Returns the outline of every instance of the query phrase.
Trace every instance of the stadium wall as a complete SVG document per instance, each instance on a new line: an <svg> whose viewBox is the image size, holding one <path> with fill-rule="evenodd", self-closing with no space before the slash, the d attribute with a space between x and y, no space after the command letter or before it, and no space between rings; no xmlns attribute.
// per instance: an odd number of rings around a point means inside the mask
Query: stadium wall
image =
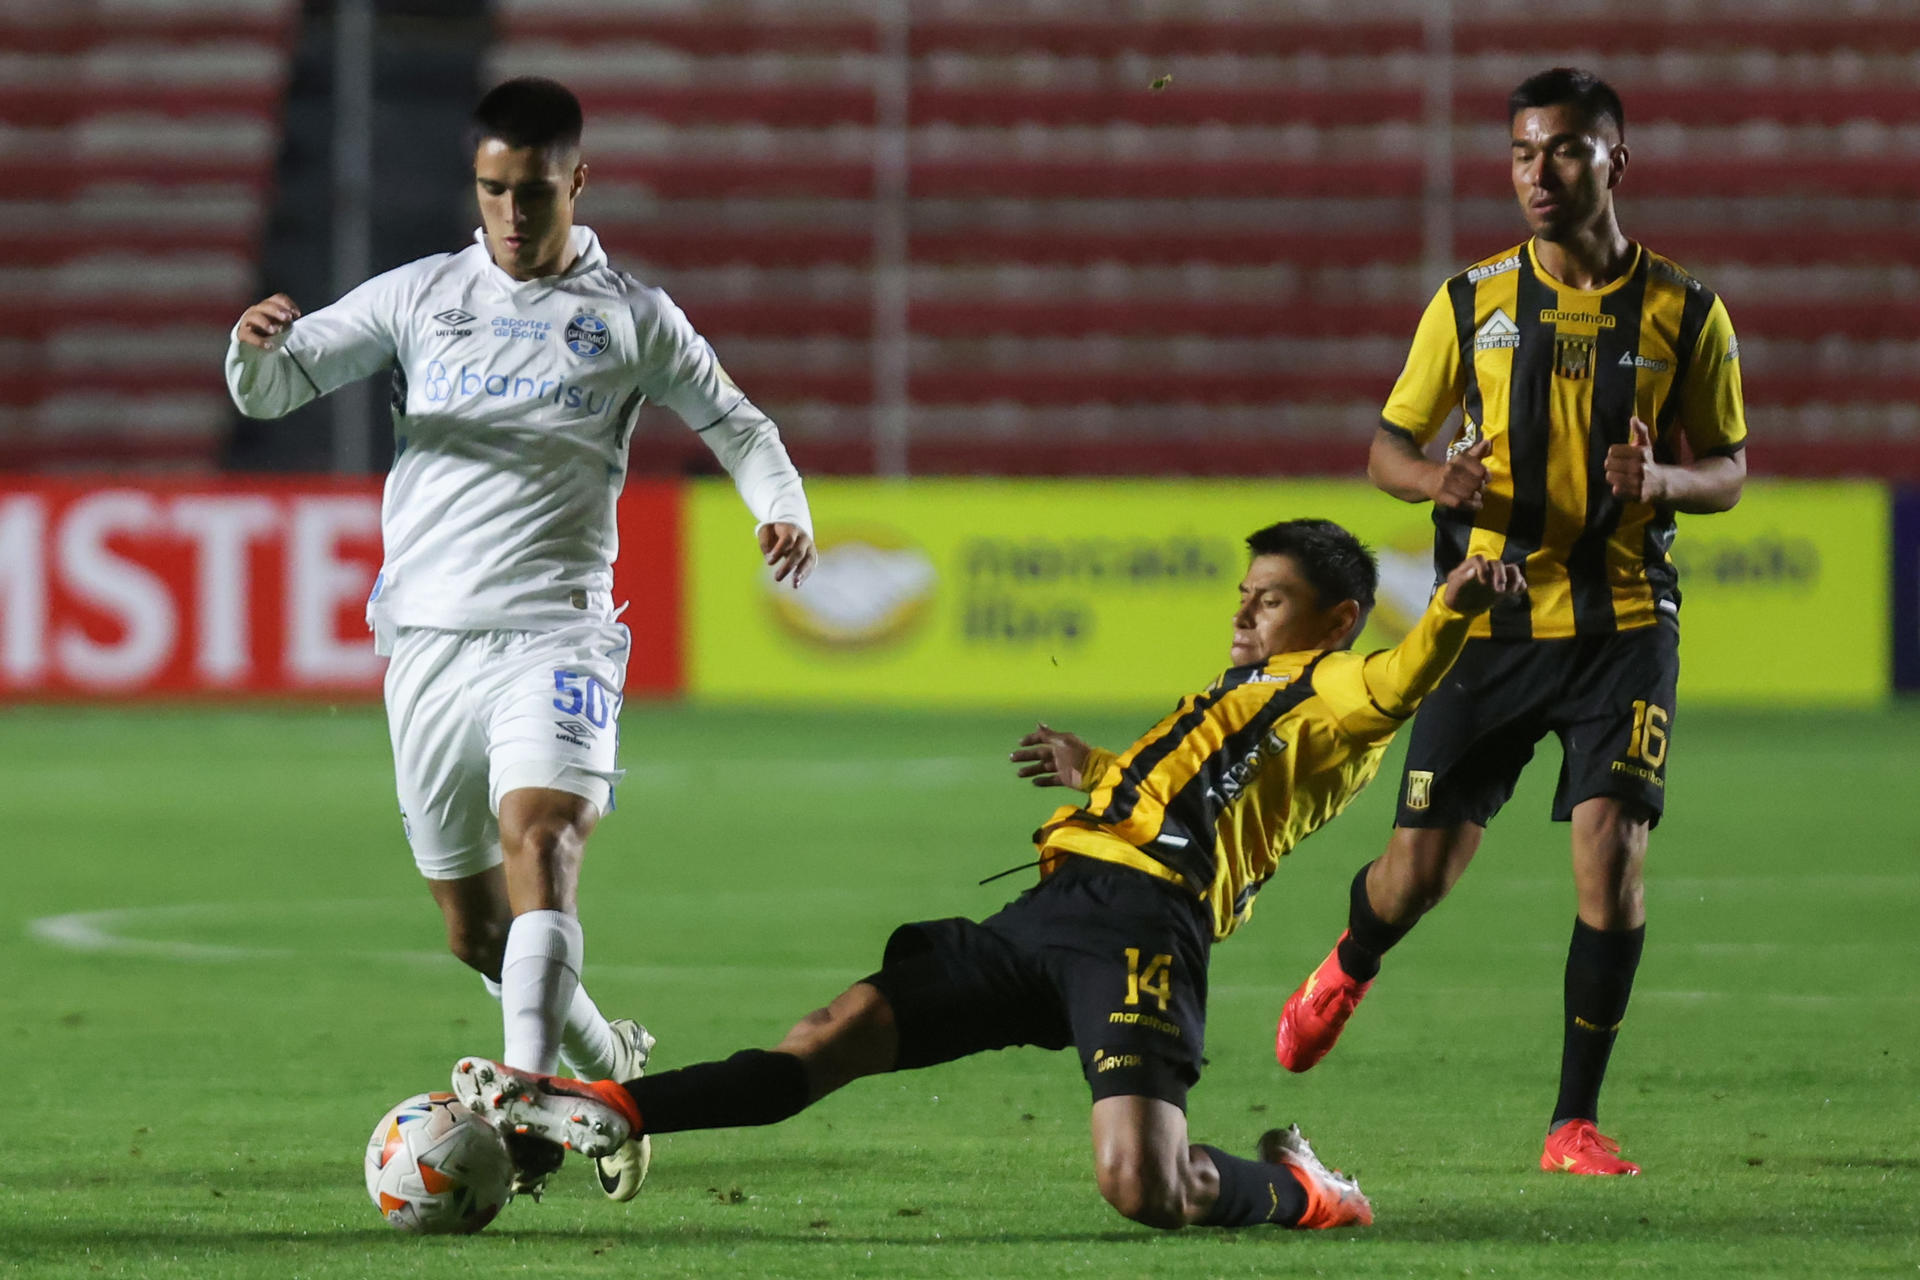
<svg viewBox="0 0 1920 1280"><path fill-rule="evenodd" d="M1384 585L1364 645L1391 644L1420 609L1431 582L1426 514L1353 481L1030 481L821 479L811 483L823 561L804 593L771 584L732 486L724 482L636 481L623 497L616 591L635 641L627 694L715 702L1014 708L1163 704L1219 669L1245 532L1288 514L1318 514L1350 525L1380 551ZM361 610L379 563L378 482L323 478L113 482L0 478L0 701L377 696L383 663L370 652ZM1676 548L1685 593L1683 690L1697 702L1870 705L1898 686L1920 687L1920 491L1895 492L1874 481L1755 481L1734 513L1684 522Z"/></svg>

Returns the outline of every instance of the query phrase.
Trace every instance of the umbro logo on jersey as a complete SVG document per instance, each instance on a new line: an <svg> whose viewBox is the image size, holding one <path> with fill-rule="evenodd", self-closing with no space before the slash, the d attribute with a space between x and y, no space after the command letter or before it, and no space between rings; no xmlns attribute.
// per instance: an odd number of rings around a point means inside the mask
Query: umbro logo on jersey
<svg viewBox="0 0 1920 1280"><path fill-rule="evenodd" d="M469 326L477 317L463 310L456 308L434 314L431 318L449 327L433 330L433 336L471 337L473 332Z"/></svg>
<svg viewBox="0 0 1920 1280"><path fill-rule="evenodd" d="M554 737L581 747L589 744L584 740L593 735L593 729L587 724L578 720L562 720L554 722L560 731Z"/></svg>
<svg viewBox="0 0 1920 1280"><path fill-rule="evenodd" d="M1496 309L1486 322L1475 332L1474 350L1504 349L1517 347L1519 340L1519 332L1516 324L1503 309Z"/></svg>

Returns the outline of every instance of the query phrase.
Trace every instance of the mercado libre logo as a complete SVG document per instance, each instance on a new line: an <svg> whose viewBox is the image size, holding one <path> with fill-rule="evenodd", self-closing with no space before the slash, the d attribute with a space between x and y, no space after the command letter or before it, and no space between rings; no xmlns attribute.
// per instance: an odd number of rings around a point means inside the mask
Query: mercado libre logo
<svg viewBox="0 0 1920 1280"><path fill-rule="evenodd" d="M975 537L962 544L956 569L962 588L959 618L962 642L973 647L1020 647L1038 645L1072 650L1091 641L1104 616L1113 626L1137 626L1141 620L1124 616L1131 607L1149 606L1155 592L1196 587L1223 593L1220 598L1229 600L1244 564L1244 551L1233 541L1178 532L1164 535L1072 537Z"/></svg>
<svg viewBox="0 0 1920 1280"><path fill-rule="evenodd" d="M868 525L820 533L816 539L820 558L804 589L797 592L767 576L768 600L778 625L795 636L827 649L853 650L892 646L905 640L923 625L938 589L938 571L928 553L903 534L889 528Z"/></svg>

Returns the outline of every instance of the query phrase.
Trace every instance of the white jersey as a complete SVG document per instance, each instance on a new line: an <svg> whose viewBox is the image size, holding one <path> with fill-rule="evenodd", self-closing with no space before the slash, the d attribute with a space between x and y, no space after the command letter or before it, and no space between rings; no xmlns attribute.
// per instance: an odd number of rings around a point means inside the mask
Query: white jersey
<svg viewBox="0 0 1920 1280"><path fill-rule="evenodd" d="M392 366L395 461L386 481L382 512L384 563L368 605L368 623L383 640L400 626L458 630L535 629L614 616L611 565L617 553L616 501L624 483L630 435L643 400L670 407L712 447L757 521L812 528L803 487L775 428L730 380L709 347L666 294L612 268L592 231L573 228L574 263L561 275L517 282L493 262L480 232L465 251L426 257L369 280L331 305L296 320L271 352L231 340L225 368L233 401L249 417L278 417L342 386Z"/></svg>

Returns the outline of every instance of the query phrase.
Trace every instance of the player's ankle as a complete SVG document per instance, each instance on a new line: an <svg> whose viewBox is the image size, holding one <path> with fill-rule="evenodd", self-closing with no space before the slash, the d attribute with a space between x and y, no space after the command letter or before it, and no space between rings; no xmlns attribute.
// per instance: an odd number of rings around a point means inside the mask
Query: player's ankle
<svg viewBox="0 0 1920 1280"><path fill-rule="evenodd" d="M610 1080L582 1082L605 1103L619 1112L628 1124L634 1137L645 1131L643 1118L631 1093L622 1082Z"/></svg>

